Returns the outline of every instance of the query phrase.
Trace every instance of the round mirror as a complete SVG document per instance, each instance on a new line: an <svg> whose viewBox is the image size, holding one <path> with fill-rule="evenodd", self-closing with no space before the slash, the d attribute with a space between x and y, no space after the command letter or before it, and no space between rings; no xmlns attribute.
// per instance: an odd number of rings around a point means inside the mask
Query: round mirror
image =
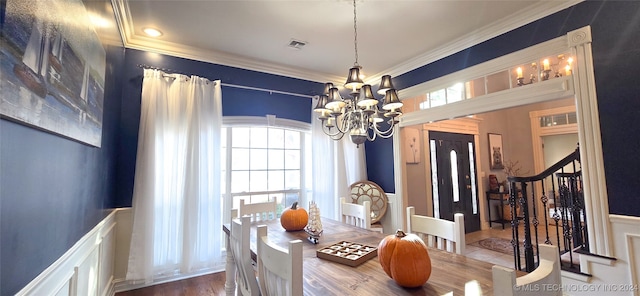
<svg viewBox="0 0 640 296"><path fill-rule="evenodd" d="M375 183L370 181L361 181L354 183L350 186L351 190L351 198L353 203L361 204L365 201L369 200L371 203L371 223L378 222L386 212L388 204L388 199L386 195L381 187Z"/></svg>

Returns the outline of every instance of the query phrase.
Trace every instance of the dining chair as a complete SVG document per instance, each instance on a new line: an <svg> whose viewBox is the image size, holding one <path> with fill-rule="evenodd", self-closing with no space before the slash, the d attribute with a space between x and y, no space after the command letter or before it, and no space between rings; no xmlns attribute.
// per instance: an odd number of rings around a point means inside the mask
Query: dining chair
<svg viewBox="0 0 640 296"><path fill-rule="evenodd" d="M415 215L415 208L411 206L406 208L407 222L407 232L416 234L424 240L427 246L453 252L464 255L465 251L465 238L464 215L460 213L454 214L454 221L419 215Z"/></svg>
<svg viewBox="0 0 640 296"><path fill-rule="evenodd" d="M342 222L362 228L367 229L371 229L371 216L370 201L364 201L362 204L348 203L344 197L340 197L340 216Z"/></svg>
<svg viewBox="0 0 640 296"><path fill-rule="evenodd" d="M236 219L232 219L230 232L229 235L229 243L230 251L236 264L236 284L237 294L246 296L253 295L260 295L259 288L252 262L250 247L250 236L251 220L249 216L245 216Z"/></svg>
<svg viewBox="0 0 640 296"><path fill-rule="evenodd" d="M540 296L563 295L561 287L561 273L559 251L557 246L543 244L538 245L539 255L539 264L537 268L531 272L521 277L516 277L516 273L513 269L495 265L492 267L492 271L494 295L516 296L525 295L538 295Z"/></svg>
<svg viewBox="0 0 640 296"><path fill-rule="evenodd" d="M251 217L251 221L259 221L277 219L277 202L275 198L267 202L257 203L253 203L247 204L244 199L240 199L239 204L238 215L241 216L249 215Z"/></svg>
<svg viewBox="0 0 640 296"><path fill-rule="evenodd" d="M294 240L289 242L287 250L272 243L267 236L267 226L259 225L257 232L257 253L258 275L260 290L263 295L269 296L273 295L282 296L294 296L303 295L303 275L302 240Z"/></svg>

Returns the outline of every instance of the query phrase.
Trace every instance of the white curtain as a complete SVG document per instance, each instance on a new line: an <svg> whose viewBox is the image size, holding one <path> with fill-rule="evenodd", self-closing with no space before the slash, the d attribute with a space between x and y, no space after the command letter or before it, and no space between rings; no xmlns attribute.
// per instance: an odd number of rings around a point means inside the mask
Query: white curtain
<svg viewBox="0 0 640 296"><path fill-rule="evenodd" d="M322 216L324 217L339 220L339 197L350 197L349 186L355 182L367 179L364 145L360 145L360 149L354 145L347 134L341 140L337 141L333 140L322 131L322 122L317 119L317 113L312 111L312 155L313 197L319 208Z"/></svg>
<svg viewBox="0 0 640 296"><path fill-rule="evenodd" d="M221 170L220 137L222 122L220 81L210 81L200 77L166 73L156 70L145 69L142 92L141 114L133 197L133 229L127 275L128 280L152 283L154 279L223 266L224 260L222 253L223 240L221 212L220 175Z"/></svg>
<svg viewBox="0 0 640 296"><path fill-rule="evenodd" d="M346 134L341 140L336 143L338 152L337 163L337 193L338 197L345 197L348 201L350 197L350 185L356 182L367 180L366 163L364 143L358 148Z"/></svg>
<svg viewBox="0 0 640 296"><path fill-rule="evenodd" d="M322 125L321 121L317 119L317 113L312 111L312 178L313 182L312 185L313 191L312 196L317 205L320 210L321 216L334 219L338 218L337 209L337 199L335 189L335 163L334 141L322 132Z"/></svg>

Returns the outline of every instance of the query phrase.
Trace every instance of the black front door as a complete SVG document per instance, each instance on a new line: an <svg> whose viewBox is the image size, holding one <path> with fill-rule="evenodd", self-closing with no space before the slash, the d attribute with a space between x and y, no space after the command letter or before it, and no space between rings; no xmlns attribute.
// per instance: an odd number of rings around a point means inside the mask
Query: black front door
<svg viewBox="0 0 640 296"><path fill-rule="evenodd" d="M479 207L478 200L475 155L475 144L473 135L429 131L429 137L430 141L432 189L434 200L434 215L439 214L439 218L453 221L454 213L463 213L465 221L465 232L469 233L480 230Z"/></svg>

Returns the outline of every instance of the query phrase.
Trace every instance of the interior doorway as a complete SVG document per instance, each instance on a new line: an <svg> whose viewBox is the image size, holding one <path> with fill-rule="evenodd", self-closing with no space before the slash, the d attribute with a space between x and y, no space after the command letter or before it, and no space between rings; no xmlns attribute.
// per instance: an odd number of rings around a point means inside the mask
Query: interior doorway
<svg viewBox="0 0 640 296"><path fill-rule="evenodd" d="M431 157L431 174L434 217L453 221L454 213L463 213L465 221L465 233L480 230L480 221L476 172L475 141L473 135L433 131L429 131L429 142Z"/></svg>

